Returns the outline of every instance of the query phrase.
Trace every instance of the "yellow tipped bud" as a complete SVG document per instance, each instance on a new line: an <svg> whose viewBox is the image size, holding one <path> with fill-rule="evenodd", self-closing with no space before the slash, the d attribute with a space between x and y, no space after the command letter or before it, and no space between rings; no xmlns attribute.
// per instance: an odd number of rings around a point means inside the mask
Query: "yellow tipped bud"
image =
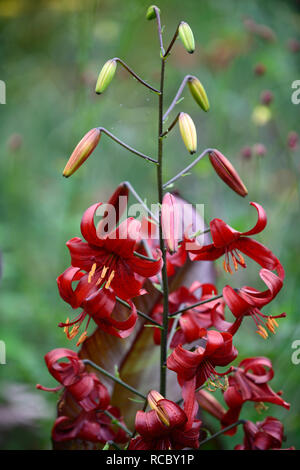
<svg viewBox="0 0 300 470"><path fill-rule="evenodd" d="M189 77L188 83L189 89L193 97L199 106L206 112L210 109L210 105L209 102L206 92L201 82L195 77L191 77L190 79Z"/></svg>
<svg viewBox="0 0 300 470"><path fill-rule="evenodd" d="M146 18L147 20L151 20L156 18L156 14L155 9L156 7L157 9L160 14L160 9L154 5L151 5L148 9L146 13Z"/></svg>
<svg viewBox="0 0 300 470"><path fill-rule="evenodd" d="M153 410L155 410L159 418L162 422L164 425L169 426L170 425L170 421L167 413L159 402L161 401L159 400L164 400L164 397L158 392L154 390L153 390L149 392L147 397L149 405Z"/></svg>
<svg viewBox="0 0 300 470"><path fill-rule="evenodd" d="M187 23L182 21L179 26L178 31L179 36L184 46L188 53L193 53L195 49L195 43L193 33L190 27Z"/></svg>
<svg viewBox="0 0 300 470"><path fill-rule="evenodd" d="M178 119L180 132L184 143L186 147L190 154L194 154L196 152L197 148L197 135L195 126L193 121L190 116L186 113L181 112Z"/></svg>
<svg viewBox="0 0 300 470"><path fill-rule="evenodd" d="M81 140L77 145L69 159L65 167L63 172L63 176L68 177L72 175L85 161L93 151L96 147L100 139L101 134L99 129L95 128L89 131Z"/></svg>
<svg viewBox="0 0 300 470"><path fill-rule="evenodd" d="M111 59L106 62L102 68L98 77L95 89L95 93L99 94L103 93L110 83L114 77L117 65L117 61L115 59Z"/></svg>

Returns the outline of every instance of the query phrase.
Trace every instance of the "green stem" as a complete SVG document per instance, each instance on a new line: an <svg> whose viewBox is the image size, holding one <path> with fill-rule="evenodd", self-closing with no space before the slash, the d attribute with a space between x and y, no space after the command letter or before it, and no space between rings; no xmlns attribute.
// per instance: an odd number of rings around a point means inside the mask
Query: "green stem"
<svg viewBox="0 0 300 470"><path fill-rule="evenodd" d="M115 57L117 58L112 59L119 63L124 68L138 81L146 87L157 94L159 94L159 90L158 90L150 85L145 81L140 78L126 63L119 58Z"/></svg>
<svg viewBox="0 0 300 470"><path fill-rule="evenodd" d="M124 382L120 379L116 377L101 367L90 360L88 359L83 359L84 364L87 364L91 366L107 377L111 379L115 382L121 385L128 390L146 400L146 396L134 388Z"/></svg>
<svg viewBox="0 0 300 470"><path fill-rule="evenodd" d="M137 314L142 317L149 321L153 324L156 325L161 328L161 324L153 319L149 316L143 312L139 310L137 310ZM122 299L118 297L116 297L116 299L119 303L128 308L131 309L131 307L127 302Z"/></svg>
<svg viewBox="0 0 300 470"><path fill-rule="evenodd" d="M131 437L133 436L133 433L123 424L112 414L107 410L104 410L103 413L104 414L110 418L116 425L122 429Z"/></svg>
<svg viewBox="0 0 300 470"><path fill-rule="evenodd" d="M106 129L102 127L98 127L98 129L101 133L102 132L112 139L114 141L120 145L134 154L140 157L149 162L157 164L157 161L150 157L142 153L131 147L121 140L119 139L111 133Z"/></svg>
<svg viewBox="0 0 300 470"><path fill-rule="evenodd" d="M241 424L245 424L246 421L241 419L230 425L222 429L213 435L205 439L199 443L199 447L204 444L213 439L235 427Z"/></svg>
<svg viewBox="0 0 300 470"><path fill-rule="evenodd" d="M206 300L200 301L194 304L190 305L178 310L178 311L174 313L169 315L169 318L177 316L178 314L192 309L198 306L211 302L223 297L223 294L219 294L219 295L212 297Z"/></svg>
<svg viewBox="0 0 300 470"><path fill-rule="evenodd" d="M161 334L161 343L160 366L160 392L164 397L166 394L166 370L167 348L168 322L168 281L166 265L166 250L163 238L161 219L161 209L159 211L159 238L163 261L162 276L163 300L163 304L164 308L163 313L163 328ZM164 84L165 62L164 57L161 60L161 75L160 84L159 107L158 130L158 142L157 177L158 197L158 201L161 208L163 197L162 167L163 157L163 138L161 137L163 133L163 110ZM161 36L161 31L159 31L159 35ZM158 22L159 26L160 22Z"/></svg>

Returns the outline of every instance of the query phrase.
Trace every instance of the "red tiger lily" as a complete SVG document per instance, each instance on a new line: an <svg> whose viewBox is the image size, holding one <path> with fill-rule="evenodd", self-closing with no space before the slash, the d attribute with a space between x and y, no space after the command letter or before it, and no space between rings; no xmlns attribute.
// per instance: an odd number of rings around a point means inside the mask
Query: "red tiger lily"
<svg viewBox="0 0 300 470"><path fill-rule="evenodd" d="M229 286L225 286L223 290L223 297L230 310L236 318L241 320L245 316L251 316L253 319L257 328L257 333L265 339L269 336L266 328L274 334L275 332L275 327L278 325L275 319L285 317L285 313L276 316L263 314L260 310L261 308L271 302L281 289L283 284L282 279L273 272L266 269L260 269L260 277L265 283L268 289L262 292L251 287L245 286L237 291Z"/></svg>
<svg viewBox="0 0 300 470"><path fill-rule="evenodd" d="M193 419L197 410L197 406L193 406L190 410L186 412L179 407L176 403L166 399L156 391L151 391L148 396L148 402L153 410L146 412L142 411L138 411L136 415L135 428L139 435L131 440L128 449L131 450L179 450L186 447L195 448L199 448L199 434L201 421Z"/></svg>
<svg viewBox="0 0 300 470"><path fill-rule="evenodd" d="M62 348L58 348L48 352L45 356L45 361L49 371L54 378L60 383L60 386L51 389L38 384L36 387L41 390L55 392L64 388L85 411L88 412L100 406L104 409L109 405L110 398L106 388L94 374L88 373L85 370L85 366L76 353L70 350ZM58 362L59 360L67 357L68 362Z"/></svg>
<svg viewBox="0 0 300 470"><path fill-rule="evenodd" d="M238 420L243 404L248 401L260 403L267 402L279 405L289 410L290 405L281 398L279 393L275 393L267 383L273 378L274 374L271 361L267 358L263 357L255 357L242 360L233 375L229 377L229 386L224 393L224 398L229 408L221 422L223 427L230 425ZM232 436L236 431L236 427L226 433Z"/></svg>
<svg viewBox="0 0 300 470"><path fill-rule="evenodd" d="M66 323L60 323L59 326L64 327L68 338L71 339L77 335L80 325L88 315L88 320L85 331L81 335L77 344L78 346L86 337L86 332L91 317L99 327L104 331L117 337L124 338L130 335L135 325L137 318L137 314L135 306L129 299L128 302L131 307L131 312L126 320L118 320L112 317L116 304L116 297L111 288L107 289L99 289L95 284L91 285L88 281L88 274L81 271L80 268L69 267L64 273L57 278L57 283L61 297L75 309L81 307L83 310L70 324L68 318ZM79 280L77 286L73 290L73 283ZM73 326L71 331L68 329Z"/></svg>
<svg viewBox="0 0 300 470"><path fill-rule="evenodd" d="M267 417L264 421L255 423L248 421L243 425L244 431L244 440L243 444L235 446L235 450L281 450L282 443L283 437L283 425L278 419L271 417ZM290 448L289 450L294 449Z"/></svg>
<svg viewBox="0 0 300 470"><path fill-rule="evenodd" d="M73 267L77 267L89 273L88 282L92 287L97 286L98 289L103 288L108 289L110 286L114 292L120 297L125 300L132 298L140 294L141 282L136 279L136 274L145 277L152 277L160 271L162 266L162 261L159 250L157 260L153 261L142 259L135 255L134 251L136 246L140 228L140 222L132 218L127 219L123 222L113 231L103 238L98 237L94 223L94 215L98 208L103 203L97 203L88 208L84 214L81 223L81 231L83 236L87 243L83 242L80 238L76 237L68 241L67 245L70 251L71 257L71 263Z"/></svg>
<svg viewBox="0 0 300 470"><path fill-rule="evenodd" d="M73 419L66 416L59 416L55 422L52 431L52 439L57 442L62 442L75 439L97 443L105 443L112 440L117 443L124 443L128 441L128 437L123 429L119 428L114 429L111 418L103 413L103 409L99 407L100 408L87 412L82 410L77 417ZM110 406L106 408L117 420L124 424L118 408Z"/></svg>
<svg viewBox="0 0 300 470"><path fill-rule="evenodd" d="M224 315L224 310L225 304L220 298L195 307L182 313L178 322L178 327L175 332L169 347L173 348L181 344L191 343L199 338L203 332L203 328L207 329L212 326L216 326L220 323L223 331L224 324L227 326ZM201 301L209 300L213 296L217 295L217 288L212 284L205 284L195 281L189 288L182 286L178 289L169 295L169 313L173 314L181 308L196 304ZM163 306L160 302L154 309L151 317L162 324ZM160 344L161 336L161 330L157 328L154 331L154 340L156 344ZM169 331L171 330L174 320L169 320ZM197 291L201 291L201 296L197 295Z"/></svg>
<svg viewBox="0 0 300 470"><path fill-rule="evenodd" d="M101 203L93 205L85 211L81 223L81 231L86 243L77 237L71 239L67 243L71 256L71 263L74 268L78 268L76 272L71 269L64 272L57 280L60 293L63 299L74 308L83 307L84 311L74 323L81 322L87 313L91 316L106 324L109 316L112 312L115 302L115 294L123 299L128 300L141 294L142 283L136 276L152 277L161 270L162 264L161 253L157 249L157 261L143 259L135 255L135 248L139 237L140 223L132 218L127 219L107 235L99 238L94 223L94 215ZM110 318L106 330L113 334L114 328L128 330L126 336L136 319L133 307L133 313L126 323L114 321ZM72 287L72 282L80 280L75 291ZM86 339L86 329L80 338L79 343ZM73 334L77 333L78 329L73 329ZM68 321L65 325L68 334Z"/></svg>
<svg viewBox="0 0 300 470"><path fill-rule="evenodd" d="M183 393L191 400L194 395L196 388L198 388L208 380L213 387L223 387L217 376L223 376L228 374L233 369L231 368L224 373L219 373L215 370L215 366L225 366L232 362L237 356L238 352L232 344L232 335L228 333L221 333L217 331L203 329L202 334L202 340L203 345L199 346L195 351L189 351L184 349L181 345L177 346L167 360L167 367L177 373L177 378L180 385L183 386Z"/></svg>
<svg viewBox="0 0 300 470"><path fill-rule="evenodd" d="M225 259L223 264L226 272L232 273L229 256L230 254L233 263L234 269L237 270L239 265L245 268L246 264L244 258L239 252L241 252L254 260L264 268L272 270L276 269L279 261L269 249L260 243L253 239L248 237L259 233L264 229L267 223L267 217L263 207L254 202L249 203L255 207L258 213L258 219L256 224L251 230L244 232L237 231L228 225L222 219L213 219L210 223L210 229L213 243L204 246L197 249L188 250L192 260L215 260L225 254Z"/></svg>

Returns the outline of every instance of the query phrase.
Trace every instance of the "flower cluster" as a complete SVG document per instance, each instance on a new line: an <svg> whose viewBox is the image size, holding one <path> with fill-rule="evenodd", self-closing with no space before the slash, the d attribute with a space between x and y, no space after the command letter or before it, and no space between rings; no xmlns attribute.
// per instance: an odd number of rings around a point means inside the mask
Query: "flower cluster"
<svg viewBox="0 0 300 470"><path fill-rule="evenodd" d="M183 200L177 194L163 191L193 168L206 155L219 178L240 197L248 195L247 189L231 162L218 149L206 149L193 162L164 184L162 178L163 140L177 124L184 144L190 155L197 151L197 134L195 125L188 113L180 112L165 132L163 123L176 105L185 86L189 87L192 97L205 113L210 107L204 87L196 77L187 74L167 111L163 115L163 84L165 63L178 36L189 54L195 51L195 43L191 27L185 22L180 22L166 51L163 44L159 9L153 4L147 11L147 20L157 19L162 64L161 89L157 90L139 77L119 58L109 59L101 70L96 86L96 93L101 94L107 89L120 65L138 81L159 97L159 118L158 155L156 160L132 148L102 127L94 128L86 134L73 151L63 173L66 178L74 174L95 150L103 134L157 168L157 186L159 197L156 212L151 210L128 182L120 184L106 203L95 203L85 210L81 222L81 238L75 237L66 242L71 258L70 266L56 279L60 296L74 310L80 309L79 313L59 324L70 341L79 334L77 345L82 347L78 354L68 349L55 349L46 354L45 359L49 372L59 384L57 388L36 387L48 391L63 391L52 433L54 442L80 440L108 445L126 444L129 450L173 450L199 447L202 422L199 418L199 406L217 418L222 432L232 435L243 422L245 434L244 443L235 449L280 449L283 441L283 425L272 416L257 424L239 419L245 402L254 402L258 412L271 403L289 409L290 405L268 385L274 375L272 362L266 357L251 357L234 364L239 352L234 344L236 334L246 327L244 317L252 317L258 335L265 339L276 332L278 321L286 314L267 314L262 311L278 294L283 286L285 274L282 264L272 251L253 237L263 231L268 223L264 207L255 202L250 202L257 212L257 221L251 229L242 232L235 229L219 218L212 219L207 229L200 230L195 220L199 216L193 206L189 206L191 218L182 213ZM121 370L140 335L149 330L151 347L160 349L160 394L151 383L151 390L138 390L121 378L119 372L104 369L100 365L102 339L111 354L108 369L116 366L113 362L117 354ZM219 294L211 276L200 275L197 266L211 266L222 257L226 276L246 267L250 259L258 266L259 276L266 286L263 291L250 286L225 285ZM144 400L144 407L136 413L134 432L128 429L123 418L128 410L115 407L116 395L111 398L99 372ZM135 197L146 212L141 219L127 216L129 192ZM174 390L178 395L178 401L168 399L167 379L173 376ZM90 323L96 325L96 333L100 332L100 344L87 334ZM211 394L218 389L223 392L224 406ZM193 273L185 284L182 280L182 273ZM97 370L97 375L87 370L87 365ZM146 305L147 312L139 310L140 305ZM226 309L231 312L233 320L228 319Z"/></svg>

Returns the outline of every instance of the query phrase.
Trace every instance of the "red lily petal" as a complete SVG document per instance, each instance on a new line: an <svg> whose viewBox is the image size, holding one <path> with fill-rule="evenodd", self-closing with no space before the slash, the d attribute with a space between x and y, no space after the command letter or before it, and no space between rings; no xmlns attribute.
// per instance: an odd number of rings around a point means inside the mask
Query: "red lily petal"
<svg viewBox="0 0 300 470"><path fill-rule="evenodd" d="M254 235L263 231L267 224L267 216L265 211L261 205L257 203L253 202L250 202L251 205L256 208L256 209L258 213L258 219L256 224L253 228L248 231L244 232L242 232L242 235L245 236Z"/></svg>
<svg viewBox="0 0 300 470"><path fill-rule="evenodd" d="M96 212L98 208L103 203L96 203L89 207L84 213L81 222L81 231L82 235L87 242L93 245L100 246L102 246L102 241L97 235L95 226L94 221L94 217Z"/></svg>

